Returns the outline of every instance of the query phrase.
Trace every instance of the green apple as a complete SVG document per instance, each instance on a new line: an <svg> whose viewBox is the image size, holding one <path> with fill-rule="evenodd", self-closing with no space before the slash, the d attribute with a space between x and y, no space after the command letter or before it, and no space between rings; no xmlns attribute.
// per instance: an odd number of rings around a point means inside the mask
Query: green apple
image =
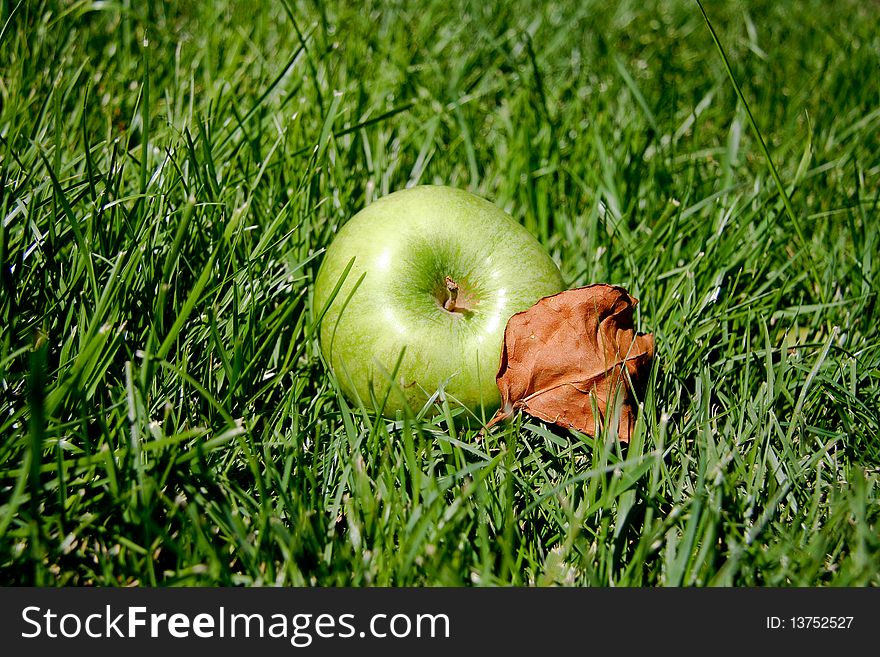
<svg viewBox="0 0 880 657"><path fill-rule="evenodd" d="M371 397L385 404L383 414L391 418L406 406L416 412L439 390L483 418L496 409L501 402L495 379L499 367L504 329L509 318L542 298L560 292L564 287L560 271L535 237L493 203L462 190L439 186L423 186L399 191L375 201L350 219L339 231L326 252L316 280L312 307L323 316L319 332L322 353L332 368L345 395L369 405Z"/></svg>

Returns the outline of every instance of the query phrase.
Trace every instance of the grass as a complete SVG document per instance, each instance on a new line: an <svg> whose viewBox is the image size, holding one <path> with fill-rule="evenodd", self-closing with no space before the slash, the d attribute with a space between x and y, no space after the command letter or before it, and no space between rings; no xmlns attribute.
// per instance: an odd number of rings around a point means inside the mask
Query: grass
<svg viewBox="0 0 880 657"><path fill-rule="evenodd" d="M0 564L3 583L47 585L674 585L880 585L880 337L877 305L880 203L880 11L873 3L763 2L705 4L720 50L696 2L476 3L453 1L353 3L106 3L5 1L0 24ZM571 287L596 282L620 283L639 299L638 328L655 333L658 353L631 444L563 432L523 416L477 440L449 408L432 420L389 422L342 399L320 358L311 306L312 285L323 250L346 219L379 195L416 183L447 183L484 195L508 210L546 245Z"/></svg>

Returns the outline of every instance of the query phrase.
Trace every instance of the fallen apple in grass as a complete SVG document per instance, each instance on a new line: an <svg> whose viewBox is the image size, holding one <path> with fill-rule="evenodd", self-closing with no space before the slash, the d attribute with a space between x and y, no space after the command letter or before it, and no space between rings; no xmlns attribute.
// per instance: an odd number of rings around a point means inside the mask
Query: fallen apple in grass
<svg viewBox="0 0 880 657"><path fill-rule="evenodd" d="M438 389L480 417L489 418L501 403L496 381L507 319L545 297L562 291L564 286L560 271L535 237L497 206L468 192L442 186L423 186L395 192L374 202L351 218L340 230L328 248L317 277L313 299L315 312L323 315L320 328L320 347L346 396L370 406L371 398L382 404L384 416L393 417L407 406L416 413Z"/></svg>

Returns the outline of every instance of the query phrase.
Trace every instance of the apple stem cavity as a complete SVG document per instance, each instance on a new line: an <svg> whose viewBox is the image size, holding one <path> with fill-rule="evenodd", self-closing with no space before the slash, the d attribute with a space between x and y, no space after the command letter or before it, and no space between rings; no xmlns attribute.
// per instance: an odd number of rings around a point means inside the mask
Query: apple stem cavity
<svg viewBox="0 0 880 657"><path fill-rule="evenodd" d="M446 275L445 282L448 294L449 295L447 299L443 304L444 309L450 312L456 312L456 301L458 296L459 288L458 284L450 277Z"/></svg>

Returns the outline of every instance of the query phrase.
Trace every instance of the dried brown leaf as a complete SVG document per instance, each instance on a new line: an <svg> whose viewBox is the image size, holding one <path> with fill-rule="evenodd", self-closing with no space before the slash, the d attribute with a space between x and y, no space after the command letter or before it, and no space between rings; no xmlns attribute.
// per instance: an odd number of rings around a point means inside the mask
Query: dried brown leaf
<svg viewBox="0 0 880 657"><path fill-rule="evenodd" d="M488 427L520 409L543 420L595 436L597 426L605 423L610 400L614 411L615 402L621 402L617 431L621 441L628 442L635 425L636 407L631 386L646 377L655 348L652 334L637 334L633 326L633 308L639 302L620 287L598 284L570 290L542 299L530 308L511 317L507 324L497 381L503 405ZM595 417L594 405L600 417Z"/></svg>

